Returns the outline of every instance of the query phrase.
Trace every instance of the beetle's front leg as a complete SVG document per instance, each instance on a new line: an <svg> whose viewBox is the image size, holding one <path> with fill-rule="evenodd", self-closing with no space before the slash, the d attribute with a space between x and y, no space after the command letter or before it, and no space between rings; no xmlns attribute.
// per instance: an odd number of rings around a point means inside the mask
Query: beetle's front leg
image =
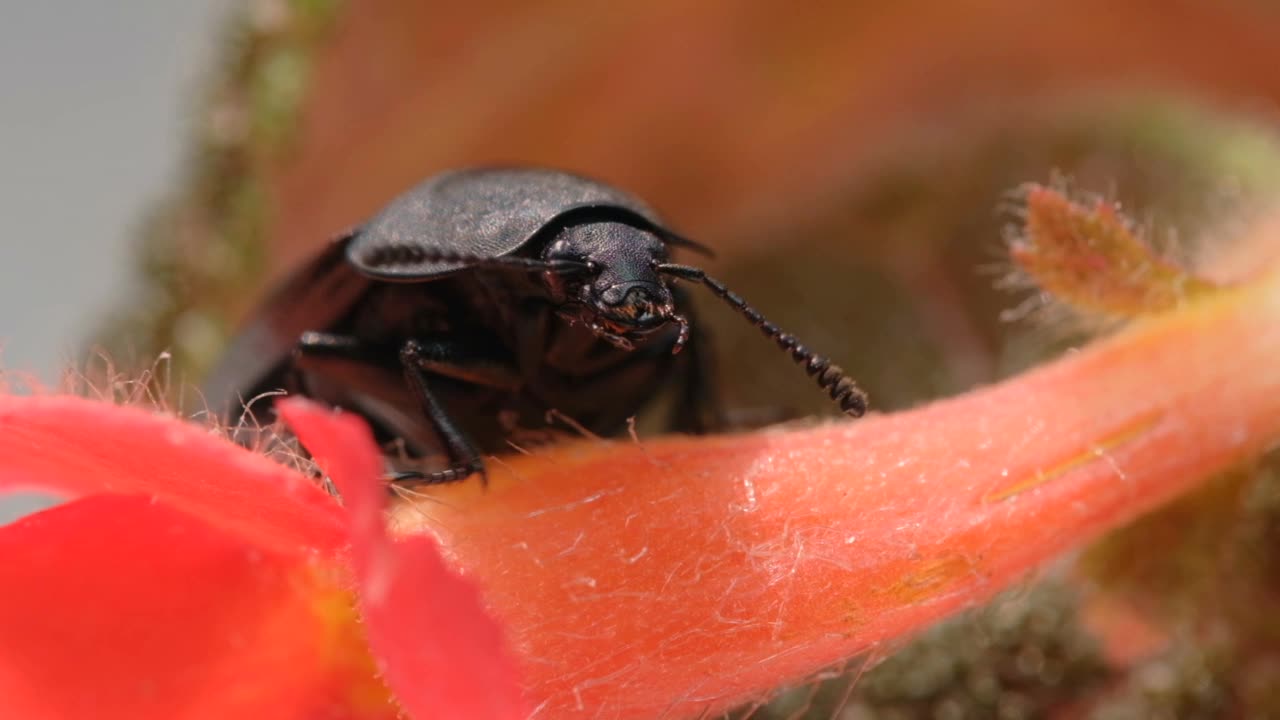
<svg viewBox="0 0 1280 720"><path fill-rule="evenodd" d="M517 382L515 370L483 350L449 339L408 340L399 350L398 359L404 377L423 415L444 445L444 450L451 464L447 469L431 472L398 472L393 476L395 480L414 480L430 484L458 481L476 473L484 475L483 463L477 450L446 413L428 387L428 373L438 374L493 387L512 387ZM321 371L316 362L322 359L345 361L343 373L352 373L363 367L386 368L389 348L370 345L356 337L320 332L306 332L297 345L297 365L309 372L332 376L336 370L331 367Z"/></svg>
<svg viewBox="0 0 1280 720"><path fill-rule="evenodd" d="M478 473L486 484L487 476L480 454L463 433L457 428L429 389L426 370L438 372L451 369L456 371L470 367L461 358L451 356L448 346L431 345L415 340L407 340L401 348L399 355L405 378L424 413L443 441L452 464L446 469L425 473L412 471L397 473L395 480L414 480L429 484L454 482ZM470 379L475 380L474 373L481 372L485 368L472 368Z"/></svg>

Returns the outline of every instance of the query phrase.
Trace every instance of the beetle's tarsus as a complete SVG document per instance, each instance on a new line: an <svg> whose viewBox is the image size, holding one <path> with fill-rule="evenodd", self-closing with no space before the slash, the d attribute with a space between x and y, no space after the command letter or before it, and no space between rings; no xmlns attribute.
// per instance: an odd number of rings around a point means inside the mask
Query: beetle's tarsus
<svg viewBox="0 0 1280 720"><path fill-rule="evenodd" d="M445 469L431 472L413 471L398 471L388 475L387 480L392 483L409 483L426 485L445 484L463 480L473 475L479 475L482 485L487 486L488 482L487 473L482 462L458 464Z"/></svg>

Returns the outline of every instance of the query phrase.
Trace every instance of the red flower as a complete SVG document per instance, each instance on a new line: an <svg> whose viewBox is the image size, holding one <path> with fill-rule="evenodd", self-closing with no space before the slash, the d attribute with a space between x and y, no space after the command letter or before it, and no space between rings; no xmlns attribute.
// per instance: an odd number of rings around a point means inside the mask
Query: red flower
<svg viewBox="0 0 1280 720"><path fill-rule="evenodd" d="M523 718L528 714L497 626L484 612L473 584L446 568L433 541L424 535L397 542L384 537L378 455L363 423L296 400L283 405L288 418L345 493L346 512L312 482L188 424L157 414L66 397L0 397L0 487L26 486L57 490L77 499L0 529L0 718L396 718L402 708L413 717Z"/></svg>
<svg viewBox="0 0 1280 720"><path fill-rule="evenodd" d="M463 482L394 508L395 541L385 536L376 452L361 422L294 401L285 405L286 418L344 492L345 510L306 479L173 418L76 399L0 397L0 487L50 487L77 499L0 529L0 718L395 717L399 707L412 717L549 717L683 717L722 710L905 634L1008 586L1029 570L1280 441L1280 276L1273 272L1239 288L1209 292L1057 362L1001 384L914 411L799 430L712 438L570 444L495 464L490 488ZM448 562L479 584L486 606L507 630L514 662L468 580L453 574L435 550L438 541ZM1081 212L1056 204L1043 212ZM512 667L520 669L524 706Z"/></svg>

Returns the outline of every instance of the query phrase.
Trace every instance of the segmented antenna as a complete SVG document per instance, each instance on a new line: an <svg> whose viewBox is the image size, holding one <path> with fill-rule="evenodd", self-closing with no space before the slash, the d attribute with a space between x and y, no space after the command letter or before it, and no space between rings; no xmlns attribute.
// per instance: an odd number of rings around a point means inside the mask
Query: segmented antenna
<svg viewBox="0 0 1280 720"><path fill-rule="evenodd" d="M464 263L468 267L513 269L531 272L571 273L588 271L589 267L587 263L564 259L545 260L515 256L487 256L429 247L415 244L389 243L370 248L359 256L359 261L370 268L384 268L389 266L428 263Z"/></svg>
<svg viewBox="0 0 1280 720"><path fill-rule="evenodd" d="M853 417L861 417L867 409L866 395L844 371L826 358L810 351L792 335L784 332L766 319L740 296L730 290L721 282L709 276L702 270L687 266L666 263L655 266L658 271L680 279L700 282L733 307L785 351L789 353L794 361L803 368L844 412Z"/></svg>

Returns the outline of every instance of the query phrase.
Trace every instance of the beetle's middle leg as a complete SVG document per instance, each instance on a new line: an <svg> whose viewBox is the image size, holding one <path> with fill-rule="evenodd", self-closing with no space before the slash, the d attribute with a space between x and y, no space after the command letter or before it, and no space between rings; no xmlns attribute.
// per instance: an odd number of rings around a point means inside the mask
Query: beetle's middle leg
<svg viewBox="0 0 1280 720"><path fill-rule="evenodd" d="M484 465L479 453L465 435L457 428L431 392L426 381L428 372L491 387L514 389L520 385L519 373L512 364L468 342L444 338L432 340L409 339L401 346L400 359L406 380L424 412L444 442L452 464L448 469L427 473L405 472L396 477L400 480L417 480L430 484L452 482L476 473L487 481Z"/></svg>
<svg viewBox="0 0 1280 720"><path fill-rule="evenodd" d="M406 380L419 403L424 414L434 427L445 445L451 464L448 468L427 473L411 472L397 473L396 480L416 480L430 484L453 482L477 473L487 482L487 477L482 459L474 446L454 424L429 389L425 369L432 362L427 350L419 341L409 340L400 349L400 360Z"/></svg>
<svg viewBox="0 0 1280 720"><path fill-rule="evenodd" d="M435 472L399 472L394 475L395 480L414 480L430 484L458 481L476 473L485 474L479 452L444 410L429 388L428 373L438 374L492 387L514 387L518 382L515 370L472 343L450 338L408 340L399 350L398 360L405 379L425 418L443 443L450 467ZM323 358L338 359L360 366L386 367L389 348L373 346L354 337L330 333L308 332L303 334L297 347L298 360L305 365L314 365L309 361Z"/></svg>

